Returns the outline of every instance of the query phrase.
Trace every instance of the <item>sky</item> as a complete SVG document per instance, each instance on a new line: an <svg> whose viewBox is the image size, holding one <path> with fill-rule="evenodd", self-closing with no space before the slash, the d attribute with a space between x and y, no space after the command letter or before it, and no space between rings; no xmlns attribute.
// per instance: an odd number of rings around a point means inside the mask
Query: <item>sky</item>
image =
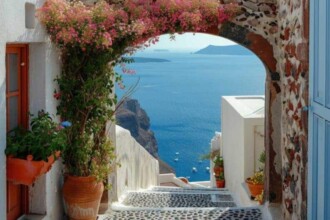
<svg viewBox="0 0 330 220"><path fill-rule="evenodd" d="M235 43L234 42L221 37L207 34L201 34L199 33L194 35L193 33L187 33L183 34L175 34L175 40L171 40L168 34L160 36L160 40L157 44L153 45L145 50L146 51L153 51L156 49L166 49L172 51L181 51L194 52L198 50L206 47L209 45L233 45L237 44Z"/></svg>

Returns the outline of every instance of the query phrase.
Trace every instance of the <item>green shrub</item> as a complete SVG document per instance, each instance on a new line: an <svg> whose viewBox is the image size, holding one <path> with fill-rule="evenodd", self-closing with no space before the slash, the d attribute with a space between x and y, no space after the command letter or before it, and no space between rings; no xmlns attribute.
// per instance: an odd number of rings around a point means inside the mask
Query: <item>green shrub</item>
<svg viewBox="0 0 330 220"><path fill-rule="evenodd" d="M66 144L66 139L64 127L54 122L53 121L49 114L42 111L38 112L38 116L32 119L30 125L30 130L19 127L14 129L8 133L7 138L7 145L5 150L5 154L12 157L17 158L26 159L27 155L32 155L34 160L38 161L42 160L47 161L49 156L54 155L56 151L64 151Z"/></svg>

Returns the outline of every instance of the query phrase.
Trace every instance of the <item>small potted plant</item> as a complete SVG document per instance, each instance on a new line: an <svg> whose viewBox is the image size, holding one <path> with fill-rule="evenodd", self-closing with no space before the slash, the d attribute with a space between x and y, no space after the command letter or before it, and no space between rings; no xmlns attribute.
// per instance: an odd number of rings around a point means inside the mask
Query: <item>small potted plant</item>
<svg viewBox="0 0 330 220"><path fill-rule="evenodd" d="M7 155L6 165L7 173L7 180L15 183L16 184L30 185L41 175L49 171L52 165L66 145L66 139L64 133L63 126L55 123L52 119L49 114L43 111L39 111L37 117L32 119L30 125L30 130L19 127L14 129L7 134L7 145L4 153ZM69 122L64 122L63 125L68 126Z"/></svg>
<svg viewBox="0 0 330 220"><path fill-rule="evenodd" d="M247 184L252 197L254 198L258 195L260 195L264 187L264 172L262 171L257 171L259 172L255 172L253 176L246 179L246 182Z"/></svg>
<svg viewBox="0 0 330 220"><path fill-rule="evenodd" d="M220 176L222 172L223 173L224 171L224 167L223 158L221 156L217 155L213 161L214 163L214 175L216 176Z"/></svg>
<svg viewBox="0 0 330 220"><path fill-rule="evenodd" d="M224 188L225 186L225 182L224 175L223 171L219 176L215 176L216 182L217 189L218 188Z"/></svg>
<svg viewBox="0 0 330 220"><path fill-rule="evenodd" d="M259 167L259 171L254 173L254 175L246 180L246 182L250 191L251 195L251 197L256 198L259 194L259 196L262 194L264 186L264 173L263 171L266 158L266 155L264 150L259 156L259 159L258 159L261 164L261 167Z"/></svg>

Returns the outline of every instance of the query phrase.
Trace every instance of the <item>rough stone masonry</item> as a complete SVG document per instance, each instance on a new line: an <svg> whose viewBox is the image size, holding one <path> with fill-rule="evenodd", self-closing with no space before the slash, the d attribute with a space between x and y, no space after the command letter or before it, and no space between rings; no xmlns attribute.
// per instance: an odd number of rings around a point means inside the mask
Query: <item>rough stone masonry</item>
<svg viewBox="0 0 330 220"><path fill-rule="evenodd" d="M283 219L307 219L307 167L308 135L308 112L303 110L308 104L308 91L309 59L308 51L309 43L309 0L222 0L222 3L239 2L243 12L232 20L220 27L220 35L236 42L252 50L264 63L267 75L265 84L266 90L266 120L265 133L266 163L265 200L282 204Z"/></svg>

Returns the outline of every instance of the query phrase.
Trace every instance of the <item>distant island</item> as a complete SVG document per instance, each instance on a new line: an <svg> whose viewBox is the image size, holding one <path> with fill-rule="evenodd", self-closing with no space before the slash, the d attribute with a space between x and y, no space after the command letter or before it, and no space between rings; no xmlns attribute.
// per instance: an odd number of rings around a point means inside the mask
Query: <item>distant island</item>
<svg viewBox="0 0 330 220"><path fill-rule="evenodd" d="M155 52L169 52L169 50L167 49L154 49Z"/></svg>
<svg viewBox="0 0 330 220"><path fill-rule="evenodd" d="M239 45L223 46L218 46L210 45L198 51L193 54L200 54L217 55L253 55L253 53L247 49Z"/></svg>
<svg viewBox="0 0 330 220"><path fill-rule="evenodd" d="M138 57L130 57L135 60L133 61L136 63L141 63L156 62L170 62L170 60L164 59L154 58Z"/></svg>

